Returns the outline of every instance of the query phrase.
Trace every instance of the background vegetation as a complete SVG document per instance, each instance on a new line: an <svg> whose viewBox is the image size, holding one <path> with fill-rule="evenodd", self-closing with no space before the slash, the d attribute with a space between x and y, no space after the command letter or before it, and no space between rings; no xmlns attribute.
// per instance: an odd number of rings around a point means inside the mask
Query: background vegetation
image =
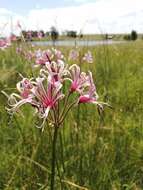
<svg viewBox="0 0 143 190"><path fill-rule="evenodd" d="M73 109L69 114L62 128L58 137L57 160L57 184L56 189L71 190L83 189L94 190L143 190L143 46L142 42L131 42L129 43L108 46L106 45L94 47L84 47L79 51L84 52L89 49L93 53L94 60L94 64L81 63L82 71L91 70L97 87L97 91L102 101L109 102L113 107L113 111L107 108L100 117L94 105L82 105L78 108ZM7 104L7 98L0 94L0 189L9 190L39 190L48 188L50 176L51 150L51 127L48 125L43 133L35 127L35 121L32 115L32 111L29 106L23 106L23 115L17 115L11 120L4 109ZM31 75L30 63L15 53L15 46L0 52L0 90L4 90L10 94L14 89L16 84L20 79L18 72L25 76ZM68 48L60 47L66 57L71 47Z"/></svg>

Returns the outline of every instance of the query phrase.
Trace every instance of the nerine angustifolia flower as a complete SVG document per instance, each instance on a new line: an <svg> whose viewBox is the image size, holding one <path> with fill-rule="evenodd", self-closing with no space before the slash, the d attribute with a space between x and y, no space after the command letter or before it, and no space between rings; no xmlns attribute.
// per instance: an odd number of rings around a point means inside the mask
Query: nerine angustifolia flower
<svg viewBox="0 0 143 190"><path fill-rule="evenodd" d="M0 49L3 50L7 48L11 45L11 40L8 36L8 38L0 39Z"/></svg>
<svg viewBox="0 0 143 190"><path fill-rule="evenodd" d="M93 63L93 59L92 55L90 51L88 51L88 52L84 54L83 61L86 61L88 63Z"/></svg>
<svg viewBox="0 0 143 190"><path fill-rule="evenodd" d="M10 114L13 114L19 112L20 107L25 104L29 104L36 110L35 114L42 120L42 124L38 127L44 128L46 120L55 125L60 126L69 111L73 106L77 106L82 103L91 103L95 104L102 109L104 105L108 105L98 101L98 96L91 72L86 73L81 71L80 67L78 65L74 64L70 66L66 63L65 63L63 54L59 50L53 49L51 50L47 50L45 51L39 50L35 52L35 64L43 65L42 66L39 71L39 75L35 78L24 78L21 74L22 80L16 85L17 89L17 93L12 93L8 98L8 103L9 107L7 109ZM76 91L77 97L71 100L70 101L70 96L72 96ZM66 90L62 88L66 86L65 85L70 83L70 85L67 85L68 89Z"/></svg>
<svg viewBox="0 0 143 190"><path fill-rule="evenodd" d="M38 76L34 77L33 72L32 74L33 78L24 77L20 74L22 80L16 84L17 93L12 93L11 95L7 95L4 91L3 93L8 97L8 105L7 110L10 115L20 112L21 106L28 104L35 110L34 114L39 118L40 123L37 127L42 128L42 132L47 122L52 128L53 133L52 142L52 147L51 170L51 190L54 190L55 177L56 155L56 146L58 130L61 125L69 112L73 106L77 106L80 104L91 103L97 105L98 109L103 110L103 106L108 104L98 101L98 96L91 72L86 73L81 71L81 67L76 64L69 66L66 62L64 56L60 51L55 49L47 50L41 51L43 50L29 51L24 51L20 48L16 50L18 54L25 56L25 58L32 62L37 67L38 65ZM85 56L86 61L91 62L91 56L89 52ZM77 55L73 51L71 56L75 59Z"/></svg>
<svg viewBox="0 0 143 190"><path fill-rule="evenodd" d="M83 54L84 53L79 50L75 49L73 51L72 49L69 53L69 60L71 60L76 61L81 59L83 63L84 62L89 63L93 63L93 58L91 52L89 51Z"/></svg>

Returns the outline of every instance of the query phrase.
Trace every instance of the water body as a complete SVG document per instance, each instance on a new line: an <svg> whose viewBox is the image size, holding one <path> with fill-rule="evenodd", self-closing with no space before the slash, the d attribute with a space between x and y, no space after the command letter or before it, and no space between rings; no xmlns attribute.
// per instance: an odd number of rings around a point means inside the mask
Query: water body
<svg viewBox="0 0 143 190"><path fill-rule="evenodd" d="M93 41L85 40L76 41L72 40L59 40L55 42L55 46L92 46L103 45L118 44L123 43L123 41L119 41L107 40L91 40ZM36 41L31 43L34 45L41 46L53 46L53 41Z"/></svg>

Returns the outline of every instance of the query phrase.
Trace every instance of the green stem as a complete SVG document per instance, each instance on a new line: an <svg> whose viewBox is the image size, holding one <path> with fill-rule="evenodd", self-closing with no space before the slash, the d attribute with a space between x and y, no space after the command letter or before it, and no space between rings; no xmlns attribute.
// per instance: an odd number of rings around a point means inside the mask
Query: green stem
<svg viewBox="0 0 143 190"><path fill-rule="evenodd" d="M77 102L76 100L75 102L71 103L63 115L64 116L60 119L59 124L61 124L64 120L66 116L69 111Z"/></svg>
<svg viewBox="0 0 143 190"><path fill-rule="evenodd" d="M58 127L56 124L54 127L54 134L52 144L52 153L51 168L51 190L54 190L55 178L55 170L56 156L56 144L58 131Z"/></svg>
<svg viewBox="0 0 143 190"><path fill-rule="evenodd" d="M61 119L66 109L67 104L70 96L71 94L71 92L69 92L65 100L62 112L60 115L60 117ZM59 120L60 120L60 119L59 118Z"/></svg>

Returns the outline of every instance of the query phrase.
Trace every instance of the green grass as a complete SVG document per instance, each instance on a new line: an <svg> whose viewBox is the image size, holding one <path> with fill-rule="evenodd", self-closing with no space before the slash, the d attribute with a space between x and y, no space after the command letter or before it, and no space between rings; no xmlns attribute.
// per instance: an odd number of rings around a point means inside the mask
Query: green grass
<svg viewBox="0 0 143 190"><path fill-rule="evenodd" d="M68 115L64 124L60 131L58 138L57 151L57 167L56 190L74 190L87 188L89 190L143 190L143 46L142 42L131 42L125 44L106 46L90 47L94 58L94 64L89 64L83 63L81 66L83 71L91 70L97 87L97 91L101 100L108 102L113 106L113 110L106 108L102 117L98 115L96 106L92 105L81 105L78 109L74 108ZM44 189L45 184L48 188L50 182L51 156L51 130L48 124L43 133L35 127L35 122L32 115L33 111L28 105L22 108L23 112L23 116L17 115L11 121L5 110L7 103L6 98L0 93L0 189L9 190L37 190ZM18 72L25 76L31 75L31 71L29 63L24 59L16 55L14 47L0 52L0 90L4 90L10 94L18 81L20 80ZM62 47L60 49L67 55L71 47L66 49ZM86 46L80 51L87 51ZM61 182L64 178L65 181Z"/></svg>

